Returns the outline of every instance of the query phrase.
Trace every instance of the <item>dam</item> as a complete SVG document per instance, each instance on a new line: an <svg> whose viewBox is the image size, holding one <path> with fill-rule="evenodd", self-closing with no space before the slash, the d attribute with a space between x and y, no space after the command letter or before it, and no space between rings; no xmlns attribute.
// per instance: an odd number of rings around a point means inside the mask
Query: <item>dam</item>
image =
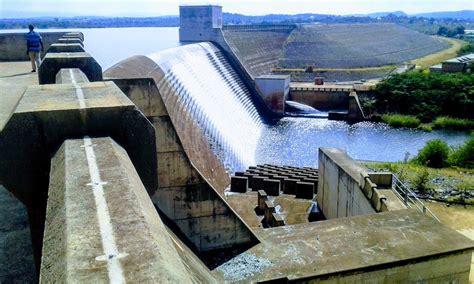
<svg viewBox="0 0 474 284"><path fill-rule="evenodd" d="M382 282L457 281L464 284L469 281L473 242L437 221L409 192L392 190L392 173L377 174L371 172L340 150L332 148L305 148L313 158L314 167L283 165L275 156L267 158L275 163L260 163L257 159L266 127L278 120L258 94L237 56L230 55L215 42L199 42L160 52L128 58L103 72L93 57L83 51L47 52L38 79L30 76L27 82L21 83L14 77L2 77L1 84L24 84L24 90L8 93L17 100L2 109L0 183L27 209L39 282L199 282L213 283L232 282L317 282L346 281L355 283L369 281ZM308 215L317 203L326 220L311 221ZM241 181L239 189L234 180Z"/></svg>

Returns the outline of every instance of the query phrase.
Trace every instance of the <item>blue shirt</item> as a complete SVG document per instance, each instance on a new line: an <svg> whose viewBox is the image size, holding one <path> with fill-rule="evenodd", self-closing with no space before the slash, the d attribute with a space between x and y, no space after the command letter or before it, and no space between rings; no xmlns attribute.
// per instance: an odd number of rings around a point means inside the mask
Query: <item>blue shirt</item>
<svg viewBox="0 0 474 284"><path fill-rule="evenodd" d="M40 34L34 31L31 31L26 34L27 45L28 51L30 51L39 52L41 49L41 42L42 38L41 38Z"/></svg>

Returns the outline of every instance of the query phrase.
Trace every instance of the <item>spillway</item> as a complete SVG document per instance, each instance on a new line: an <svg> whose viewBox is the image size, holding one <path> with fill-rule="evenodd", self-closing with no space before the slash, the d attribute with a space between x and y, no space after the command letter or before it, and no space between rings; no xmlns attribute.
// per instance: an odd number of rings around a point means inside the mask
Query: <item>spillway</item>
<svg viewBox="0 0 474 284"><path fill-rule="evenodd" d="M176 96L178 102L177 107L181 108L183 112L189 113L202 130L212 150L221 160L229 171L244 169L247 165L254 164L256 146L262 131L263 123L259 113L252 99L251 93L219 49L211 43L197 43L154 53L148 56L161 68L165 75L164 80L168 81L174 91L162 93L164 101L171 100L170 96Z"/></svg>
<svg viewBox="0 0 474 284"><path fill-rule="evenodd" d="M265 128L266 109L262 106L262 101L244 82L220 49L211 43L195 43L161 51L145 56L135 56L118 63L105 72L105 76L111 78L140 78L149 77L153 78L179 137L192 163L206 177L205 171L214 171L215 166L204 164L211 159L210 150L219 160L221 165L229 172L242 170L255 163L257 145L261 135Z"/></svg>

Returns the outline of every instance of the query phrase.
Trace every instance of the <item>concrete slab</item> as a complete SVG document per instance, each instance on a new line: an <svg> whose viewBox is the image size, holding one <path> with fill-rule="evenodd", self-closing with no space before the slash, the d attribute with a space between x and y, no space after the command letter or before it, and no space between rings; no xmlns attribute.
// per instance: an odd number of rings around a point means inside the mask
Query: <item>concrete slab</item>
<svg viewBox="0 0 474 284"><path fill-rule="evenodd" d="M0 133L13 113L16 107L27 87L31 85L38 85L38 78L37 73L31 73L31 62L0 62Z"/></svg>
<svg viewBox="0 0 474 284"><path fill-rule="evenodd" d="M91 82L98 81L102 81L102 68L92 56L85 52L75 52L69 53L48 53L43 59L43 61L38 71L39 80L39 84L55 84L55 77L59 70L63 68L78 68L82 70L86 75Z"/></svg>
<svg viewBox="0 0 474 284"><path fill-rule="evenodd" d="M55 282L160 282L191 283L190 277L185 272L185 267L177 252L138 175L126 151L110 138L93 138L86 137L82 139L66 140L52 159L40 278L44 283Z"/></svg>
<svg viewBox="0 0 474 284"><path fill-rule="evenodd" d="M374 276L380 276L382 281L394 281L395 277L406 277L408 281L427 281L449 276L462 282L469 273L470 262L474 242L422 213L412 210L397 211L323 221L269 229L259 231L260 243L224 265L236 265L242 259L251 257L254 261L239 273L227 274L222 266L212 272L230 282L247 282L283 278L289 280L320 280L335 276L340 278L355 274L363 278L359 282L378 279ZM378 275L366 275L367 271L376 271ZM456 261L456 265L446 265L451 261Z"/></svg>

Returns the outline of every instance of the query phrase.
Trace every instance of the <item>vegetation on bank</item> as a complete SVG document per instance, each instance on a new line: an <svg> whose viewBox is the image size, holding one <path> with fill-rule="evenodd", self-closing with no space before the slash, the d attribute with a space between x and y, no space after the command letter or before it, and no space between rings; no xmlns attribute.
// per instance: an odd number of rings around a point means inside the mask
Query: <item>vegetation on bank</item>
<svg viewBox="0 0 474 284"><path fill-rule="evenodd" d="M407 156L404 162L392 163L366 163L366 166L376 171L390 171L417 193L421 197L474 205L474 133L465 144L458 147L451 148L443 141L439 139L428 141L424 148L420 150L414 158L409 160Z"/></svg>
<svg viewBox="0 0 474 284"><path fill-rule="evenodd" d="M384 121L395 127L422 127L427 129L434 128L440 128L458 130L474 130L474 76L470 73L453 73L447 74L429 73L422 71L414 71L402 74L396 74L378 84L374 92L374 100L365 102L363 106L365 111L376 117L381 116Z"/></svg>
<svg viewBox="0 0 474 284"><path fill-rule="evenodd" d="M383 115L382 117L382 121L386 123L392 127L397 128L403 127L410 128L416 128L420 126L421 122L417 117L409 115L403 115L395 114L393 115Z"/></svg>
<svg viewBox="0 0 474 284"><path fill-rule="evenodd" d="M447 143L439 139L428 141L426 145L421 149L417 155L411 162L415 164L435 168L440 168L452 166L474 169L474 134L471 135L467 142L461 146L452 148L447 145Z"/></svg>

